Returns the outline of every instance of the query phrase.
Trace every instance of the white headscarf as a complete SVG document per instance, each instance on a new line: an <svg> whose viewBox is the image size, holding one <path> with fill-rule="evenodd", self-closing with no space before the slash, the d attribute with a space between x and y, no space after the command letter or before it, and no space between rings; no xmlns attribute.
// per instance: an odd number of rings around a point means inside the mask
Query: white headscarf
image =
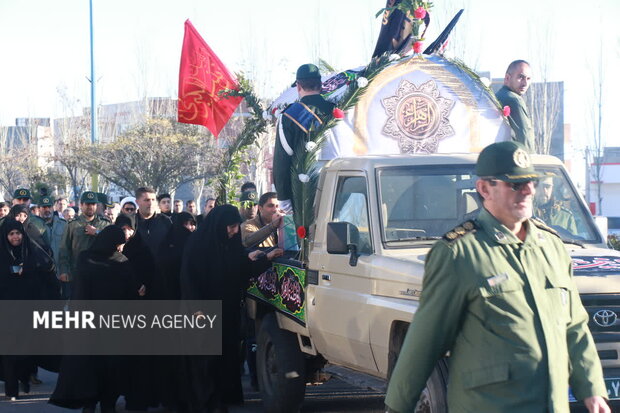
<svg viewBox="0 0 620 413"><path fill-rule="evenodd" d="M128 196L130 197L126 197L121 200L120 204L121 210L125 204L128 203L133 203L136 208L137 208L137 202L135 197L134 197Z"/></svg>

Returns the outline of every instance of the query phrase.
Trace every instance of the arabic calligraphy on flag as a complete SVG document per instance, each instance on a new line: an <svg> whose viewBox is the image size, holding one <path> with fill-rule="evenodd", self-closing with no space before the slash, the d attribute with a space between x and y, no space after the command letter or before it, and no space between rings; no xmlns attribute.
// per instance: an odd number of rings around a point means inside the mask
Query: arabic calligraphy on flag
<svg viewBox="0 0 620 413"><path fill-rule="evenodd" d="M220 96L220 92L226 89L234 89L238 88L236 81L221 61L200 35L190 21L186 20L180 67L179 80L178 122L201 125L206 127L217 137L232 115L242 100L242 97L228 97Z"/></svg>

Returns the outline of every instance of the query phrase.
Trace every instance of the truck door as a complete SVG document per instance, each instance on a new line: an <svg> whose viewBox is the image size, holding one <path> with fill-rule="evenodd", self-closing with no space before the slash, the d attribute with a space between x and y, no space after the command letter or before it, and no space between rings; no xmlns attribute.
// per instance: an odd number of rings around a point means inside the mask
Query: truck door
<svg viewBox="0 0 620 413"><path fill-rule="evenodd" d="M369 336L369 315L367 310L371 289L369 258L373 251L373 242L370 229L372 224L369 212L367 178L362 171L356 173L348 172L337 177L336 190L331 207L331 215L325 222L332 221L349 222L357 226L359 233L358 251L360 255L356 266L351 266L349 262L350 255L340 254L329 254L324 250L318 270L318 284L314 289L314 296L309 298L308 313L313 325L312 337L320 350L328 360L345 365L353 366L372 372L377 370L371 351Z"/></svg>

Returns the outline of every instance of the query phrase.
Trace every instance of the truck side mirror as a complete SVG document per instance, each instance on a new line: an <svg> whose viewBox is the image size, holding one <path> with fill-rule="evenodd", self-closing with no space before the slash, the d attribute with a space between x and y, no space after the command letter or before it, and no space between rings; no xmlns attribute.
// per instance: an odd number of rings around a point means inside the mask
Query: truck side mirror
<svg viewBox="0 0 620 413"><path fill-rule="evenodd" d="M327 228L327 252L330 254L351 254L349 263L352 267L357 265L358 252L359 234L358 228L354 225L348 222L329 222Z"/></svg>

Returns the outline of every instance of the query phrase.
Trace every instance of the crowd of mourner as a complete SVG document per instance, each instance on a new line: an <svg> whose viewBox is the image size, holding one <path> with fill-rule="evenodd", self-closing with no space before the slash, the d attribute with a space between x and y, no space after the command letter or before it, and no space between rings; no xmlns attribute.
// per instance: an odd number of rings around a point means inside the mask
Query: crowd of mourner
<svg viewBox="0 0 620 413"><path fill-rule="evenodd" d="M118 203L110 202L105 194L88 191L81 193L78 205L72 206L65 197L39 196L35 205L30 189L16 189L12 201L0 203L0 300L221 300L223 317L222 354L217 356L74 356L40 358L33 356L1 355L0 379L4 380L6 398L15 400L41 382L37 374L40 367L60 373L49 402L58 406L92 412L99 403L102 412L113 412L119 398L124 396L126 410L146 410L151 407L163 406L175 411L200 411L227 412L227 406L243 402L241 376L246 360L253 388L257 388L253 331L244 320L243 297L249 278L267 270L272 259L284 253L278 248L277 231L282 215L274 191L258 196L255 184L248 182L241 187L240 209L232 205L216 205L216 199L207 198L200 214L195 201L173 200L169 194L157 194L149 187L137 188L133 197L125 197Z"/></svg>

